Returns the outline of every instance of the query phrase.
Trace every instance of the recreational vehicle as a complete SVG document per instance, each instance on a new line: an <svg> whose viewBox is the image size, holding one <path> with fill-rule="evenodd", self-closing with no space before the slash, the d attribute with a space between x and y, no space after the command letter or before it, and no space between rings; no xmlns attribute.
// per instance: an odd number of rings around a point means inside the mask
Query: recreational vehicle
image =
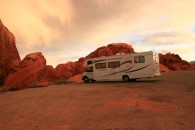
<svg viewBox="0 0 195 130"><path fill-rule="evenodd" d="M96 58L93 58L85 60L84 65L82 66L90 68L87 71L82 74L82 81L83 79L85 83L92 81L90 82L101 81L125 81L123 82L131 81L135 81L136 79L145 78L149 78L153 77L160 76L159 59L158 53L152 52L154 51L151 51L147 52L135 53L129 54L119 53L113 56L104 56Z"/></svg>

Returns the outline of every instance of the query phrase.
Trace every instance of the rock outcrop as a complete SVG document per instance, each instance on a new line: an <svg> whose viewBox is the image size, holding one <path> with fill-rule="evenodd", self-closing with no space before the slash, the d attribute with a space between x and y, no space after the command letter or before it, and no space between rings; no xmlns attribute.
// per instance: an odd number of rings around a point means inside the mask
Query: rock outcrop
<svg viewBox="0 0 195 130"><path fill-rule="evenodd" d="M51 82L55 80L60 78L60 76L59 72L57 72L55 68L54 69L52 65L46 65L46 66L44 70L44 77L43 75L44 79L45 79L49 82Z"/></svg>
<svg viewBox="0 0 195 130"><path fill-rule="evenodd" d="M15 39L14 35L6 28L0 20L0 85L2 85L3 84L6 77L9 73L13 72L14 68L19 64L20 60L21 62L20 57L17 48L16 49Z"/></svg>
<svg viewBox="0 0 195 130"><path fill-rule="evenodd" d="M60 64L56 66L58 67L55 68L58 74L59 74L59 78L68 78L73 76L74 74L75 76L75 72L76 62L68 62L64 64Z"/></svg>
<svg viewBox="0 0 195 130"><path fill-rule="evenodd" d="M188 62L184 60L182 60L180 56L176 54L166 53L168 54L159 54L160 63L167 67L169 69L173 71L184 70L194 70L195 68L193 65Z"/></svg>
<svg viewBox="0 0 195 130"><path fill-rule="evenodd" d="M93 52L91 53L87 56L86 55L86 59L89 58L91 58L103 56L108 56L115 55L115 54L120 52L127 53L134 53L134 50L130 44L124 43L114 43L110 44L108 46L104 46L97 49Z"/></svg>
<svg viewBox="0 0 195 130"><path fill-rule="evenodd" d="M78 58L80 59L76 62L75 70L75 74L80 74L84 72L85 70L85 68L83 66L85 59L83 56L82 58Z"/></svg>
<svg viewBox="0 0 195 130"><path fill-rule="evenodd" d="M47 82L47 80L44 75L45 75L46 61L44 57L41 52L36 52L38 53L32 53L26 56L19 64L15 69L15 72L12 73L7 76L9 77L6 78L4 86L10 87L12 90L16 90L26 88L30 86L32 86L40 83L41 82Z"/></svg>
<svg viewBox="0 0 195 130"><path fill-rule="evenodd" d="M167 67L160 63L160 72L169 72L170 71Z"/></svg>

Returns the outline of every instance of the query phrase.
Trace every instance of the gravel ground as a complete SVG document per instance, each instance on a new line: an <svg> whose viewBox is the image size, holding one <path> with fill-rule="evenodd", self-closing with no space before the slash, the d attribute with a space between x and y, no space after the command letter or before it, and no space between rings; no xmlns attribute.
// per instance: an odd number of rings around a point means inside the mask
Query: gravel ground
<svg viewBox="0 0 195 130"><path fill-rule="evenodd" d="M71 83L60 85L50 85L49 87L41 88L31 88L18 91L13 91L5 92L0 94L0 130L162 130L195 130L195 71L181 71L179 72L173 72L165 73L160 77L152 79L142 79L135 82L130 82L126 83L120 82L102 82L83 84L85 83Z"/></svg>

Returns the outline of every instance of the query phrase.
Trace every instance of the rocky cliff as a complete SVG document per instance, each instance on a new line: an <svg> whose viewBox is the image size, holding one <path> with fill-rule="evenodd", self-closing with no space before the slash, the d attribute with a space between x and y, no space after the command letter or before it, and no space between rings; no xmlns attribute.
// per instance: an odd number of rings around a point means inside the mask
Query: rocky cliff
<svg viewBox="0 0 195 130"><path fill-rule="evenodd" d="M9 73L13 72L14 68L19 64L20 60L21 62L20 57L17 48L16 49L15 39L14 35L6 28L0 20L0 85L2 85L3 84L6 77Z"/></svg>
<svg viewBox="0 0 195 130"><path fill-rule="evenodd" d="M48 80L44 79L45 73L46 61L44 57L41 52L36 52L38 53L32 53L27 55L19 64L15 69L15 72L12 73L8 75L5 81L5 83L4 85L11 88L12 90L16 90L26 88L30 86L35 85L44 80L44 82L48 82L46 81Z"/></svg>

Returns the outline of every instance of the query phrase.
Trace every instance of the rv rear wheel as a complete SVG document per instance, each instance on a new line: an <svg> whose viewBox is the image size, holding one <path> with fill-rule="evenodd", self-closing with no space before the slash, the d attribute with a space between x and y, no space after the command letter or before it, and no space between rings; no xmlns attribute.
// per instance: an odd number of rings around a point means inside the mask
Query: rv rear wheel
<svg viewBox="0 0 195 130"><path fill-rule="evenodd" d="M88 77L84 77L84 79L83 79L85 83L88 83L89 81Z"/></svg>
<svg viewBox="0 0 195 130"><path fill-rule="evenodd" d="M126 75L124 75L122 79L123 79L124 82L128 82L129 81L129 77Z"/></svg>

